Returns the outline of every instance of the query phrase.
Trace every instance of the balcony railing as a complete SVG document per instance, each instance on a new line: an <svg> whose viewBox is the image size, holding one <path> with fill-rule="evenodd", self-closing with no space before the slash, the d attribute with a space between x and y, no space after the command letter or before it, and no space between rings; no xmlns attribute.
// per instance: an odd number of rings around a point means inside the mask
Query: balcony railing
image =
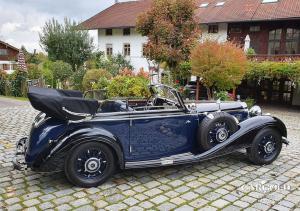
<svg viewBox="0 0 300 211"><path fill-rule="evenodd" d="M248 56L248 60L249 59L252 61L259 61L257 62L266 61L285 62L300 61L300 54L282 54L272 55L259 54L255 55L252 55Z"/></svg>

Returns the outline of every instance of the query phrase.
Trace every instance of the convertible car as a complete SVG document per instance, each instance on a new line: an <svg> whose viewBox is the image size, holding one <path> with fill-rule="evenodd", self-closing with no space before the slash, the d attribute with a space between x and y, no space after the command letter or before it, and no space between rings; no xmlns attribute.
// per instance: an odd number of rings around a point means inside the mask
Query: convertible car
<svg viewBox="0 0 300 211"><path fill-rule="evenodd" d="M75 185L83 187L91 187L100 185L113 174L116 169L123 169L155 167L204 161L242 149L246 149L250 161L258 165L270 164L277 158L281 151L283 143L288 145L286 127L282 121L269 115L262 115L261 109L256 105L249 110L244 102L229 102L185 103L177 90L164 85L159 84L149 86L151 96L146 100L109 100L102 102L95 100L85 99L82 92L31 87L28 96L32 106L42 112L37 115L33 123L29 137L23 138L17 142L16 155L13 162L16 169L21 170L28 168L41 172L64 171L68 180Z"/></svg>

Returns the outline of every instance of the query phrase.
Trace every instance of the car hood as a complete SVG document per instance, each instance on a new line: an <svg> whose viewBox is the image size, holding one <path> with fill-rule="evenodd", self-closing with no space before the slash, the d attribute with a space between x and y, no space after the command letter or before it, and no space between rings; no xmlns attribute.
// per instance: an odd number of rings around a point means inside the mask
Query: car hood
<svg viewBox="0 0 300 211"><path fill-rule="evenodd" d="M210 101L211 102L204 102L196 103L196 111L200 113L207 112L212 112L217 111L220 109L223 111L240 110L242 110L247 109L247 105L245 103L241 102L223 102L219 103ZM188 103L186 107L190 107L192 105Z"/></svg>

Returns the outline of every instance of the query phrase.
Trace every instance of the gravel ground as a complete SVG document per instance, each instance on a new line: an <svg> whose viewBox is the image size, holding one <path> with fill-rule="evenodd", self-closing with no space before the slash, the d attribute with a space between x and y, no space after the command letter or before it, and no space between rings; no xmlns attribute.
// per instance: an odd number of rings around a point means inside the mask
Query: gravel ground
<svg viewBox="0 0 300 211"><path fill-rule="evenodd" d="M266 166L255 166L250 163L245 155L240 152L227 156L197 164L176 166L171 167L121 171L103 185L96 188L85 189L75 187L69 184L62 173L48 174L39 174L31 171L21 172L12 169L11 160L14 155L14 145L16 140L24 136L28 130L37 112L27 105L13 107L0 107L0 210L44 210L48 209L63 210L94 210L98 209L113 210L192 210L196 209L211 210L300 210L300 155L299 151L300 145L300 111L267 107L264 110L280 118L288 125L288 137L291 141L291 146L283 148L281 155L273 164Z"/></svg>

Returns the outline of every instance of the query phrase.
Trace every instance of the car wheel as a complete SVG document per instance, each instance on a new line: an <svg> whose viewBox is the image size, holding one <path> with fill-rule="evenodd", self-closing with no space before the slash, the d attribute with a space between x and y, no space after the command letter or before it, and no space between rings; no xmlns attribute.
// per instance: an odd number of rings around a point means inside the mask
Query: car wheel
<svg viewBox="0 0 300 211"><path fill-rule="evenodd" d="M77 186L84 187L94 187L98 186L103 183L114 173L115 169L115 158L113 153L111 149L106 145L102 143L93 142L89 142L80 145L71 150L66 159L65 164L65 173L68 180L72 183Z"/></svg>
<svg viewBox="0 0 300 211"><path fill-rule="evenodd" d="M231 115L227 113L223 112L216 112L206 116L202 121L198 129L197 138L198 143L204 150L208 150L219 144L224 142L225 141L234 133L238 130L238 125L234 117Z"/></svg>
<svg viewBox="0 0 300 211"><path fill-rule="evenodd" d="M253 141L251 147L247 149L247 153L250 161L255 164L259 165L263 165L270 164L275 160L276 160L280 153L282 148L282 138L280 134L275 130L271 128L266 128L258 132Z"/></svg>

